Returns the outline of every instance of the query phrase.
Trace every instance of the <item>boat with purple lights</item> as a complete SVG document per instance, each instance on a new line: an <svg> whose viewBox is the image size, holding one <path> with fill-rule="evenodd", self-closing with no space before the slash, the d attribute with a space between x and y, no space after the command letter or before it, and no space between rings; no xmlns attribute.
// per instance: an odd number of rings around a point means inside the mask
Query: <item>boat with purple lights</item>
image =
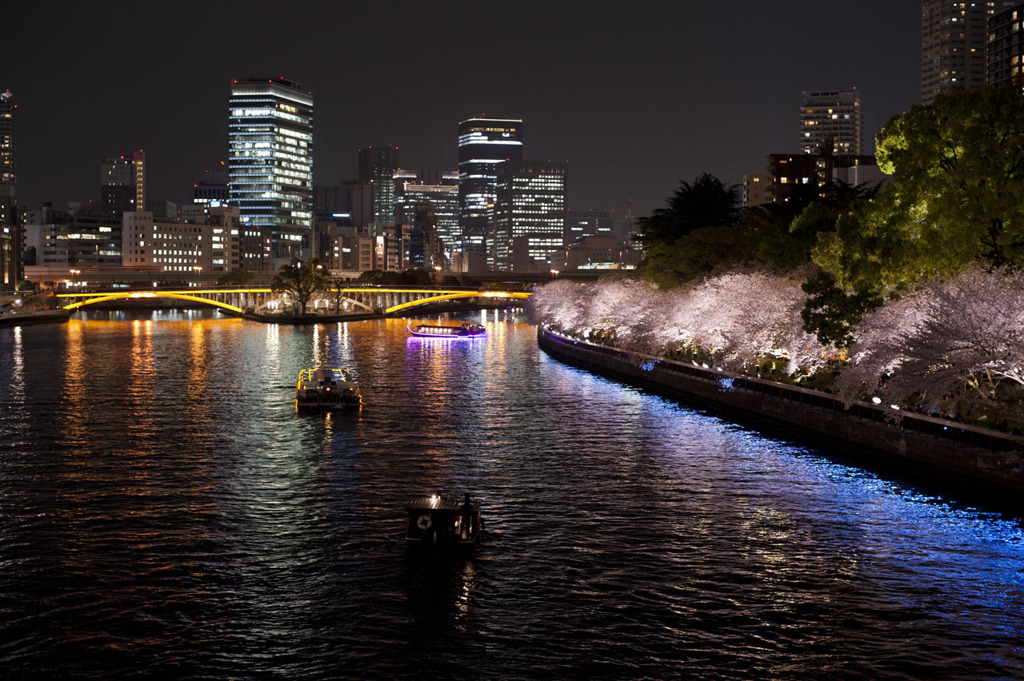
<svg viewBox="0 0 1024 681"><path fill-rule="evenodd" d="M461 339L480 338L486 336L486 330L484 326L480 324L466 322L459 325L451 325L419 324L415 326L408 326L409 333L417 337L432 338L454 338Z"/></svg>

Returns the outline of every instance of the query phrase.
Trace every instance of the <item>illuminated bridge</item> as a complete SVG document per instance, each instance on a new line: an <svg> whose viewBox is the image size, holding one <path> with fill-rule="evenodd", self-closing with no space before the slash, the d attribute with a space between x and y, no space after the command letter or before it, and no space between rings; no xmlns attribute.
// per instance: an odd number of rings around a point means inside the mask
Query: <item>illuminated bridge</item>
<svg viewBox="0 0 1024 681"><path fill-rule="evenodd" d="M375 313L393 314L406 309L448 301L463 300L467 302L491 304L512 303L526 299L532 294L524 291L467 289L358 287L327 290L313 296L307 305L307 311L323 309L345 313ZM76 310L89 305L119 301L143 301L147 299L174 299L214 306L239 314L247 312L272 313L291 304L288 294L273 291L269 288L196 288L169 290L155 289L128 289L57 294L64 309Z"/></svg>

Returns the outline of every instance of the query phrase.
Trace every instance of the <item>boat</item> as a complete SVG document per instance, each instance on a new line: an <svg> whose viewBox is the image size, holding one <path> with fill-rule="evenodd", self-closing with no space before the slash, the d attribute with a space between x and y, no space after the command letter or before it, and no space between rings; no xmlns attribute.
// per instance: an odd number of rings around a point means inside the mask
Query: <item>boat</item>
<svg viewBox="0 0 1024 681"><path fill-rule="evenodd" d="M350 372L346 369L306 369L300 371L296 386L295 402L296 410L304 409L315 410L336 410L362 407L362 399L358 385L353 381Z"/></svg>
<svg viewBox="0 0 1024 681"><path fill-rule="evenodd" d="M463 499L451 496L435 495L412 498L406 505L408 520L406 539L408 543L429 546L465 546L477 543L483 527L482 523L480 501L472 500L468 492Z"/></svg>
<svg viewBox="0 0 1024 681"><path fill-rule="evenodd" d="M408 328L409 332L418 337L443 338L478 338L486 336L486 330L484 326L480 324L466 322L459 325L419 324L414 327L410 325Z"/></svg>

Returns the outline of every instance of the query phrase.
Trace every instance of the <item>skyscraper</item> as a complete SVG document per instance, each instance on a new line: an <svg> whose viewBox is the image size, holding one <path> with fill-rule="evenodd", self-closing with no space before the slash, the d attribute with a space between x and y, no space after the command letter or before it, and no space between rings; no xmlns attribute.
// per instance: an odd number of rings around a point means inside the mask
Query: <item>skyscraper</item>
<svg viewBox="0 0 1024 681"><path fill-rule="evenodd" d="M1024 71L1024 29L1021 24L1024 19L1024 4L1019 4L1010 9L993 15L988 22L987 72L986 81L989 85L1000 85L1021 79L1021 75Z"/></svg>
<svg viewBox="0 0 1024 681"><path fill-rule="evenodd" d="M145 210L145 154L140 149L137 153L115 157L105 157L101 165L100 177L101 189L101 209L105 215L119 219L124 212Z"/></svg>
<svg viewBox="0 0 1024 681"><path fill-rule="evenodd" d="M13 94L8 90L0 94L0 184L16 185L16 144L15 113L17 106L11 102Z"/></svg>
<svg viewBox="0 0 1024 681"><path fill-rule="evenodd" d="M8 90L0 94L0 289L15 289L22 278L22 261L23 241L21 223L17 208L16 189L16 145L15 114L17 106L10 101L14 95Z"/></svg>
<svg viewBox="0 0 1024 681"><path fill-rule="evenodd" d="M522 160L523 138L522 133L523 121L519 119L502 119L472 118L460 122L458 130L459 190L461 244L463 248L484 248L484 238L488 225L488 206L494 202L497 176L496 166L505 160Z"/></svg>
<svg viewBox="0 0 1024 681"><path fill-rule="evenodd" d="M284 78L237 80L232 82L229 104L229 203L239 208L244 234L243 244L265 244L260 231L268 230L270 234L270 253L254 252L251 245L244 246L243 267L250 269L276 269L294 257L304 258L310 253L312 230L313 152L313 96L298 83Z"/></svg>
<svg viewBox="0 0 1024 681"><path fill-rule="evenodd" d="M392 225L395 219L394 213L395 189L393 174L399 168L398 147L390 144L381 147L371 146L358 151L359 174L358 179L360 183L372 185L374 223L381 225Z"/></svg>
<svg viewBox="0 0 1024 681"><path fill-rule="evenodd" d="M959 88L976 89L986 83L986 59L988 36L988 18L994 14L1013 7L1014 0L995 0L964 2L955 2L951 0L922 0L922 103L929 105L937 94Z"/></svg>
<svg viewBox="0 0 1024 681"><path fill-rule="evenodd" d="M494 237L493 260L495 269L519 272L549 272L551 255L564 247L566 209L567 161L505 161L497 165L496 196L494 207Z"/></svg>
<svg viewBox="0 0 1024 681"><path fill-rule="evenodd" d="M855 88L850 90L830 91L804 91L800 117L800 147L802 152L808 154L816 154L823 151L837 155L861 155L862 127L861 104Z"/></svg>
<svg viewBox="0 0 1024 681"><path fill-rule="evenodd" d="M458 228L459 205L458 200L458 172L428 172L397 171L395 175L396 209L396 218L400 224L414 224L417 208L429 203L436 221L436 234L444 245L446 252L452 248Z"/></svg>

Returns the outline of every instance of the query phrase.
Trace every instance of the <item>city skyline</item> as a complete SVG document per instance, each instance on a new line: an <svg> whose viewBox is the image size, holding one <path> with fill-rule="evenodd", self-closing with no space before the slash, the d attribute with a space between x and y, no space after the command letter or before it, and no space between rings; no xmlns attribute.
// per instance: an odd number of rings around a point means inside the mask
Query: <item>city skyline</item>
<svg viewBox="0 0 1024 681"><path fill-rule="evenodd" d="M795 151L802 90L857 88L863 100L865 153L873 152L873 137L888 119L920 101L921 4L896 7L879 1L843 7L796 1L783 13L752 2L733 2L727 15L723 8L646 3L625 10L523 3L513 13L485 4L468 12L456 6L398 2L378 7L305 2L290 9L303 28L292 37L246 45L274 15L266 2L209 6L179 2L155 21L151 10L105 1L89 10L66 2L39 7L20 2L11 10L13 53L21 56L0 87L10 89L19 108L19 203L28 206L99 198L95 172L102 158L134 148L147 152L147 196L184 202L192 185L227 157L227 122L223 114L233 79L269 76L294 79L316 95L314 184L330 185L356 177L357 151L370 145L393 144L401 148L404 169L456 168L458 122L474 116L519 118L525 122L524 158L570 162L569 207L613 209L621 216L631 198L636 216L658 209L679 183L706 171L737 185L745 174L762 172L767 154ZM475 36L473 26L495 22L491 33Z"/></svg>

